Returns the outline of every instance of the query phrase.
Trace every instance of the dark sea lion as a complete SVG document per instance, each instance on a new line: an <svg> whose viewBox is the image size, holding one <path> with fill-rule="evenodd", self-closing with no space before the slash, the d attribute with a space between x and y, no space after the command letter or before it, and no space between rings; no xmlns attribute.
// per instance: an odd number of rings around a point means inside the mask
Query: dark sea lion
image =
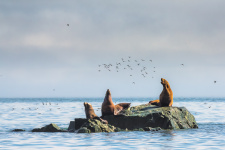
<svg viewBox="0 0 225 150"><path fill-rule="evenodd" d="M125 109L129 108L131 103L120 103L116 105L113 104L115 103L113 103L110 90L108 89L106 92L104 100L102 104L101 110L102 112L102 117L106 116L107 115L118 115L120 111L121 112L124 108Z"/></svg>
<svg viewBox="0 0 225 150"><path fill-rule="evenodd" d="M105 120L104 120L96 115L92 106L90 103L84 102L85 112L87 120L88 119L97 119L103 122L104 123L108 124L109 123Z"/></svg>
<svg viewBox="0 0 225 150"><path fill-rule="evenodd" d="M161 107L168 106L172 106L173 102L173 93L171 89L168 81L162 78L161 79L161 84L163 85L163 89L160 95L159 100L154 100L149 102L149 104L156 105Z"/></svg>

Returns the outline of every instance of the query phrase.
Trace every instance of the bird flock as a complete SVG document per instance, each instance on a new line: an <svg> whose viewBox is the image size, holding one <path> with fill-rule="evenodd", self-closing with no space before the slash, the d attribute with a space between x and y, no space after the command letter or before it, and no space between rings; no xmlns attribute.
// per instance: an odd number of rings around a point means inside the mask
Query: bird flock
<svg viewBox="0 0 225 150"><path fill-rule="evenodd" d="M60 109L59 104L59 103L44 102L42 102L42 105L46 105L48 108L51 104L53 106L49 108L49 111L52 111L54 109ZM38 107L33 108L35 107L30 108L32 107L24 107L26 108L21 108L21 110L37 110L38 111L39 110ZM20 109L16 108L12 108L12 111L16 110L15 111ZM40 111L38 114L42 114ZM36 105L39 105L37 102Z"/></svg>
<svg viewBox="0 0 225 150"><path fill-rule="evenodd" d="M129 77L140 76L143 78L154 78L155 72L156 72L156 68L157 67L153 66L153 62L152 59L133 59L129 56L126 58L121 58L120 61L116 62L117 63L112 63L106 64L106 63L98 65L98 72L100 73L104 71L113 72L113 71L118 73L121 72L127 72L129 76ZM132 84L135 84L135 81L132 81Z"/></svg>

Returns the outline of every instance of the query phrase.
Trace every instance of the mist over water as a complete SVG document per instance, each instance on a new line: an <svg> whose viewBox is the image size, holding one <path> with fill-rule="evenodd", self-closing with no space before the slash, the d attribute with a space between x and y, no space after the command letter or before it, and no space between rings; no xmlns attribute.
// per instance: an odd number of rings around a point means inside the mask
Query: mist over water
<svg viewBox="0 0 225 150"><path fill-rule="evenodd" d="M102 133L85 134L69 133L35 133L29 132L34 128L42 127L53 122L61 128L67 129L70 121L74 120L74 118L84 118L85 116L83 102L88 102L92 104L96 114L100 116L101 114L101 104L104 98L5 98L1 98L0 103L1 107L0 112L0 141L2 149L91 149L170 149L223 149L225 141L225 121L224 117L225 111L224 107L225 102L225 98L174 98L174 106L181 107L185 107L194 115L200 129L176 130L167 130L143 132L136 131L132 132ZM127 102L131 102L133 106L149 102L149 98L113 98L114 103ZM25 129L25 132L12 132L10 131L17 128Z"/></svg>

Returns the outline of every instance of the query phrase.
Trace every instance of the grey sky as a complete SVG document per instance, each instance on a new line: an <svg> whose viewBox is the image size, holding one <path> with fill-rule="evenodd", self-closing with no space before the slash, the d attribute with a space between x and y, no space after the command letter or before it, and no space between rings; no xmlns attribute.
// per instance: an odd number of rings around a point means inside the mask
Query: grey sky
<svg viewBox="0 0 225 150"><path fill-rule="evenodd" d="M146 97L158 97L162 89L160 82L161 77L166 78L170 83L175 96L218 96L216 97L225 96L225 80L223 77L225 73L225 62L224 58L225 54L225 22L224 18L225 12L225 1L219 0L202 0L194 1L186 0L158 1L144 0L140 1L128 0L118 1L120 0L74 1L41 1L43 0L34 1L20 0L10 1L4 0L0 2L0 68L0 97L81 97L104 96L105 92L107 88L111 89L113 96L118 97L127 97L131 96ZM142 65L147 67L150 75L145 78L139 75L140 70L137 66L134 72L122 71L120 72L103 70L99 72L98 64L109 63L114 64L122 60L121 58L127 59L130 55L132 60L139 59L153 59L152 63L145 62ZM153 66L157 68L153 73ZM133 78L128 76L133 73ZM214 80L218 81L214 85ZM131 83L135 81L135 86Z"/></svg>

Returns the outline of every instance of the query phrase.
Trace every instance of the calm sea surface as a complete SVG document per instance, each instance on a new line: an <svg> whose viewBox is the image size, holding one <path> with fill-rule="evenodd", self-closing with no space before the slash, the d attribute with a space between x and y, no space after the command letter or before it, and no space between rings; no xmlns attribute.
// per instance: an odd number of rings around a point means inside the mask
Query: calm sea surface
<svg viewBox="0 0 225 150"><path fill-rule="evenodd" d="M174 98L174 102L173 106L185 107L194 115L200 129L177 130L167 131L163 130L159 131L150 131L142 132L138 131L128 132L106 133L79 134L75 133L34 133L30 132L33 128L42 127L51 123L56 123L61 128L67 129L70 121L74 120L76 118L85 117L83 102L88 102L92 104L97 115L101 116L101 109L100 109L103 98L0 98L0 148L5 150L10 149L62 149L132 149L161 149L165 150L176 149L225 149L225 98ZM113 98L114 103L127 102L131 102L133 106L146 103L151 99L145 98ZM12 132L10 131L17 128L25 129L27 132Z"/></svg>

